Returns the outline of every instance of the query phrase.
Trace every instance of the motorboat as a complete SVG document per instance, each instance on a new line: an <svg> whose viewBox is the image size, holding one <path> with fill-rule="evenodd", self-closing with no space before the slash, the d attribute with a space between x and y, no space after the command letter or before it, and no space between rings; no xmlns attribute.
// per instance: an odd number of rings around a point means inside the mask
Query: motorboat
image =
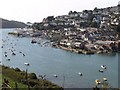
<svg viewBox="0 0 120 90"><path fill-rule="evenodd" d="M101 81L98 79L96 79L95 82L97 84L101 84Z"/></svg>
<svg viewBox="0 0 120 90"><path fill-rule="evenodd" d="M79 72L78 74L81 76L83 76L83 73Z"/></svg>
<svg viewBox="0 0 120 90"><path fill-rule="evenodd" d="M100 70L98 71L103 73L103 70Z"/></svg>
<svg viewBox="0 0 120 90"><path fill-rule="evenodd" d="M28 63L27 63L23 63L27 66L31 65Z"/></svg>
<svg viewBox="0 0 120 90"><path fill-rule="evenodd" d="M56 77L59 77L55 74L55 75L52 76L58 78Z"/></svg>
<svg viewBox="0 0 120 90"><path fill-rule="evenodd" d="M108 68L104 65L101 65L101 68L106 69Z"/></svg>

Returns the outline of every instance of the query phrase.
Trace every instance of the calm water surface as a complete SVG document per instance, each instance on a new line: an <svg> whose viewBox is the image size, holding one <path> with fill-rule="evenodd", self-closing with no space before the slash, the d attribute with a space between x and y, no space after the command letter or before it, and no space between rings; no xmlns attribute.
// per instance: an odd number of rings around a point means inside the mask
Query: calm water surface
<svg viewBox="0 0 120 90"><path fill-rule="evenodd" d="M118 57L120 54L116 53L110 54L100 54L88 55L78 54L66 51L63 50L50 47L40 47L40 45L38 44L31 44L31 38L17 38L13 36L11 36L7 34L8 32L14 30L12 29L3 29L5 30L0 30L0 37L1 37L5 40L6 40L4 48L1 50L0 51L2 54L1 59L2 57L2 64L12 67L17 67L23 70L24 70L27 68L29 72L34 72L38 75L46 75L46 79L55 83L61 86L72 88L86 88L93 87L95 84L95 79L102 79L103 77L107 77L109 82L112 87L118 87ZM103 64L107 66L107 70L104 71L104 73L100 73L98 70L102 68L99 66L103 65ZM17 44L14 47L16 55L14 56L10 54L9 48L12 49L13 44ZM6 51L8 55L8 56L11 60L9 61L8 62L4 56L4 52ZM23 63L27 62L31 65L27 67L23 64ZM26 56L24 58L20 52L18 51L22 51ZM82 72L84 76L80 76L79 77L78 72ZM55 74L59 76L57 78L53 77L54 73ZM9 37L9 41L8 39ZM0 42L1 44L1 40ZM12 41L12 45L11 43Z"/></svg>

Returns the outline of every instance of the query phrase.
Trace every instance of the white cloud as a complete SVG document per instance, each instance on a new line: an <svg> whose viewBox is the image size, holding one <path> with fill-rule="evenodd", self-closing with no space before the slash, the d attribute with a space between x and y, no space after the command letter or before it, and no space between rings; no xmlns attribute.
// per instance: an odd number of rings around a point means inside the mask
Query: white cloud
<svg viewBox="0 0 120 90"><path fill-rule="evenodd" d="M12 19L26 22L29 21L33 21L31 22L37 21L41 21L43 18L48 16L49 15L59 15L66 14L71 10L81 11L85 9L94 9L94 7L104 7L117 5L117 4L119 0L0 0L0 17L3 18Z"/></svg>

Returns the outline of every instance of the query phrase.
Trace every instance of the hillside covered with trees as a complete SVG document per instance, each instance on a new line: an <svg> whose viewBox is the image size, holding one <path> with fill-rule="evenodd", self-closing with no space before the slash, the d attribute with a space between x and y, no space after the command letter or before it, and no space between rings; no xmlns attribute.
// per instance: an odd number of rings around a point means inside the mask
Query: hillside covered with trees
<svg viewBox="0 0 120 90"><path fill-rule="evenodd" d="M27 25L25 23L17 21L11 20L11 21L4 19L0 18L0 28L25 28Z"/></svg>

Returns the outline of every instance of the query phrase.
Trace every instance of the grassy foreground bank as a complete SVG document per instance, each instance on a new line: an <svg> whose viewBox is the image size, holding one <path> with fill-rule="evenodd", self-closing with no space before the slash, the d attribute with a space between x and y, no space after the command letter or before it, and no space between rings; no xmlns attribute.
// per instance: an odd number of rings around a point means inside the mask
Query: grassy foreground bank
<svg viewBox="0 0 120 90"><path fill-rule="evenodd" d="M1 69L2 67L2 75L1 74L0 76L2 76L2 85L1 85L3 88L3 90L4 90L4 88L14 89L18 90L21 89L27 90L30 89L34 89L39 90L44 88L45 90L47 89L51 89L55 88L56 89L61 90L62 88L50 82L45 79L38 79L35 73L26 73L25 71L21 71L19 68L15 68L14 70L14 68L10 68L6 66L0 66Z"/></svg>

